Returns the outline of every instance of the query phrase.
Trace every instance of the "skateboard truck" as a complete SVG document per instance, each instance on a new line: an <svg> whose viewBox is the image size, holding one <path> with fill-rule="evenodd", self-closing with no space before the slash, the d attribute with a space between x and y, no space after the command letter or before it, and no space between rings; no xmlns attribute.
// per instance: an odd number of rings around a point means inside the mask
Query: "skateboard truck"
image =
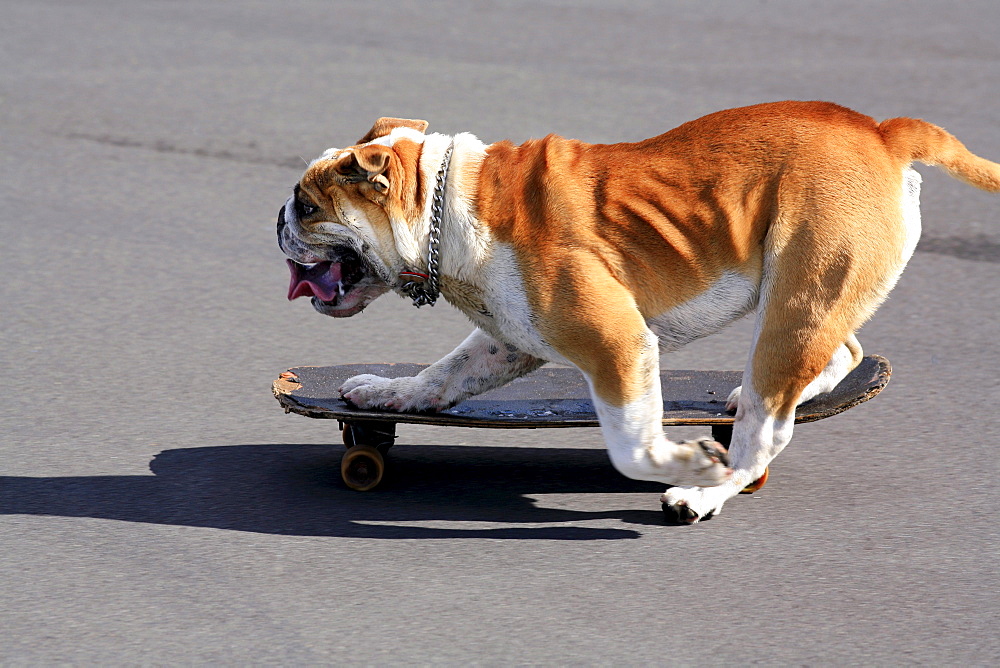
<svg viewBox="0 0 1000 668"><path fill-rule="evenodd" d="M343 481L348 487L357 491L369 491L378 485L384 476L385 468L384 454L393 446L395 438L395 422L357 422L338 420L344 443L348 449L341 462L341 473Z"/></svg>

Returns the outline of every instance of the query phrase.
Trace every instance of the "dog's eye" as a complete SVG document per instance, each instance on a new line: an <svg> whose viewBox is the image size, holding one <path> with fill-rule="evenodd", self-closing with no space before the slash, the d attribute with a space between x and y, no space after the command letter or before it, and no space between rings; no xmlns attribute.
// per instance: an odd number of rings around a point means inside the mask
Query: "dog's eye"
<svg viewBox="0 0 1000 668"><path fill-rule="evenodd" d="M317 211L319 207L300 201L299 200L298 207L300 216L303 217L311 215Z"/></svg>

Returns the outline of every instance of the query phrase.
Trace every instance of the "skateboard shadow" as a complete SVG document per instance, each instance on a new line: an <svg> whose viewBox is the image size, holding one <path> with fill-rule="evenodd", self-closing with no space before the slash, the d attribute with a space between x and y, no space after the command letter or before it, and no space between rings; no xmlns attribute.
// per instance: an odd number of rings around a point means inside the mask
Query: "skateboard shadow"
<svg viewBox="0 0 1000 668"><path fill-rule="evenodd" d="M379 490L365 493L350 491L340 480L339 461L344 449L325 445L236 445L165 450L150 462L151 476L0 477L0 514L15 514L84 517L287 535L400 539L488 538L493 539L600 540L638 538L642 533L631 529L561 525L589 520L615 519L633 525L663 525L660 511L622 509L596 513L537 506L531 496L542 494L641 493L647 498L662 491L662 485L630 480L613 471L604 450L405 445L390 452L392 464Z"/></svg>

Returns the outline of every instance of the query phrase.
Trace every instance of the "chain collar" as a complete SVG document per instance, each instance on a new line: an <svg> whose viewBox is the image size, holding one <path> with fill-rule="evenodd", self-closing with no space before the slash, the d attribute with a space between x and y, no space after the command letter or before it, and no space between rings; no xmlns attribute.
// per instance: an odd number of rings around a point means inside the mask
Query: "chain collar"
<svg viewBox="0 0 1000 668"><path fill-rule="evenodd" d="M432 200L428 239L427 273L407 270L400 273L400 278L404 281L400 287L401 291L412 299L414 306L434 305L440 294L439 286L440 258L439 248L442 222L444 214L444 199L447 176L454 145L453 140L445 152L437 177Z"/></svg>

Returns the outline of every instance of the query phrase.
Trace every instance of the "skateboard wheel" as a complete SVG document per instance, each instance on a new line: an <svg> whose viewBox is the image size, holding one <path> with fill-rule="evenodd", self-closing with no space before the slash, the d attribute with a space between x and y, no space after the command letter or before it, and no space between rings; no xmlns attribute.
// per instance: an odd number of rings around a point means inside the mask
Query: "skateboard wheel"
<svg viewBox="0 0 1000 668"><path fill-rule="evenodd" d="M751 483L742 490L741 493L748 494L755 492L762 488L767 482L769 475L769 466L759 478Z"/></svg>
<svg viewBox="0 0 1000 668"><path fill-rule="evenodd" d="M341 472L344 483L350 488L357 491L367 491L373 489L381 482L385 468L385 463L382 455L376 448L365 445L359 445L350 448L343 457L341 464Z"/></svg>

